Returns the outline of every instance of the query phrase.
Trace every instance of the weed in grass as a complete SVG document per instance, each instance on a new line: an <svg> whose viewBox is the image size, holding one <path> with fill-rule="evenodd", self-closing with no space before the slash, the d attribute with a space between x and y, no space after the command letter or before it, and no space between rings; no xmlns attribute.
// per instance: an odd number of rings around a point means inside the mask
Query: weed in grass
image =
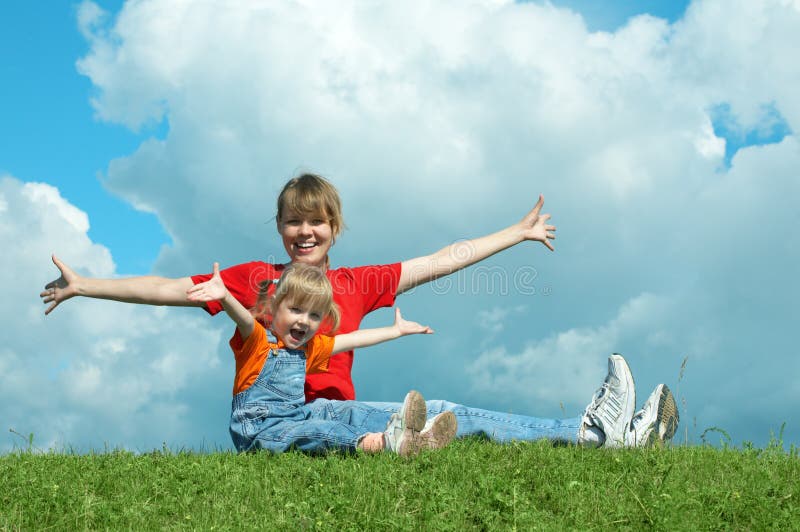
<svg viewBox="0 0 800 532"><path fill-rule="evenodd" d="M717 433L721 435L724 439L720 439L720 446L726 448L732 441L730 436L724 429L715 426L707 428L701 433L700 438L703 444L710 444L706 439L706 434L711 433Z"/></svg>
<svg viewBox="0 0 800 532"><path fill-rule="evenodd" d="M685 397L680 392L681 383L684 377L687 363L689 358L687 354L684 358L681 364L675 392L676 396L680 398L680 402L683 409L683 418L684 420L688 419L687 408ZM684 430L685 434L684 441L684 445L689 445L688 430L688 424L684 423Z"/></svg>

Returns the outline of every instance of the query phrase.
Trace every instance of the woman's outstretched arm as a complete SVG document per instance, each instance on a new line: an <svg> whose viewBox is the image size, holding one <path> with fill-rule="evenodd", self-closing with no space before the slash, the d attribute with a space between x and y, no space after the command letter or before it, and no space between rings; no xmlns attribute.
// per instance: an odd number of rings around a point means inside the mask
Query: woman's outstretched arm
<svg viewBox="0 0 800 532"><path fill-rule="evenodd" d="M80 276L53 254L52 260L61 273L60 277L48 283L40 294L44 304L48 305L45 314L52 312L59 304L76 296L104 299L132 303L155 305L186 306L203 306L202 302L187 300L187 292L194 284L190 277L178 278L174 279L154 276L148 276L114 279L97 279Z"/></svg>
<svg viewBox="0 0 800 532"><path fill-rule="evenodd" d="M552 251L555 249L550 241L554 239L556 227L547 223L551 216L550 214L540 214L545 198L540 194L538 201L532 210L516 224L489 235L470 240L456 242L430 255L420 257L402 262L397 292L399 294L420 285L453 273L468 266L475 264L499 252L524 241L540 241Z"/></svg>

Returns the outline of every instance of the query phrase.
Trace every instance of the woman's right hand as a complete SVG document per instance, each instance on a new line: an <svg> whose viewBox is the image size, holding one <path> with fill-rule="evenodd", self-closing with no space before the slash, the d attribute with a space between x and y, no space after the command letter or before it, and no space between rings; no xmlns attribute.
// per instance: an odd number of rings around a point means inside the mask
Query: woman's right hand
<svg viewBox="0 0 800 532"><path fill-rule="evenodd" d="M53 311L60 303L78 295L78 291L77 287L81 278L70 268L54 255L52 255L52 261L59 270L61 274L59 278L49 283L45 286L45 290L39 294L44 304L49 304L45 311L45 316Z"/></svg>

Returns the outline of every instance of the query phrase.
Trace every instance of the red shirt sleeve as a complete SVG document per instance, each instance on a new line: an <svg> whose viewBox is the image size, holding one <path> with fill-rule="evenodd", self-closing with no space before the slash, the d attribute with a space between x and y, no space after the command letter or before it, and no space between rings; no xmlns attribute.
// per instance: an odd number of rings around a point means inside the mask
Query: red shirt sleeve
<svg viewBox="0 0 800 532"><path fill-rule="evenodd" d="M362 300L362 316L382 307L392 306L395 301L401 270L401 263L396 263L390 265L357 267L351 270L356 280L357 285L361 286Z"/></svg>
<svg viewBox="0 0 800 532"><path fill-rule="evenodd" d="M232 295L247 308L251 308L255 305L258 294L260 283L265 280L279 278L284 268L284 265L277 265L258 261L254 261L221 270L220 274L226 286ZM204 309L213 316L222 310L221 304L217 301L211 301L206 303ZM190 276L194 284L202 283L210 279L213 274L209 273Z"/></svg>

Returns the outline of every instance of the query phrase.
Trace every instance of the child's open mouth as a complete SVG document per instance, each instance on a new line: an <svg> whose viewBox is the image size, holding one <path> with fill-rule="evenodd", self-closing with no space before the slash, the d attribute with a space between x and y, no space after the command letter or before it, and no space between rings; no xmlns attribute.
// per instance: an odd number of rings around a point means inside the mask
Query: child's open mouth
<svg viewBox="0 0 800 532"><path fill-rule="evenodd" d="M289 332L291 337L294 341L299 343L303 341L304 338L306 333L305 331L300 329L292 328Z"/></svg>

